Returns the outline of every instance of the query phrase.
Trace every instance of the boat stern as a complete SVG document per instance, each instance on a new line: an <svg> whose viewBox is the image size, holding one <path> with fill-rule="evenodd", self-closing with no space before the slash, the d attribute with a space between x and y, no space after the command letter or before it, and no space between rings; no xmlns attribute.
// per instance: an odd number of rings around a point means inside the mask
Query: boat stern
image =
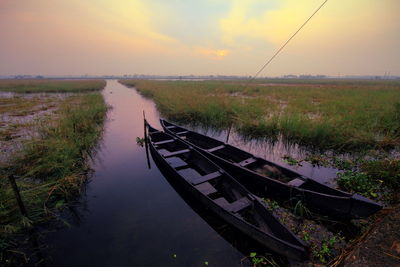
<svg viewBox="0 0 400 267"><path fill-rule="evenodd" d="M383 207L382 205L358 194L353 194L351 199L352 203L352 207L350 212L354 218L366 218L382 209Z"/></svg>

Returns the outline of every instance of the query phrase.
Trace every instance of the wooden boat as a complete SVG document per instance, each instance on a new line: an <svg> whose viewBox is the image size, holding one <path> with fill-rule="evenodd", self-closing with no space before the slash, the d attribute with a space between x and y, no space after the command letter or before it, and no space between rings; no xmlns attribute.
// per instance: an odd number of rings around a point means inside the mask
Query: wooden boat
<svg viewBox="0 0 400 267"><path fill-rule="evenodd" d="M261 202L259 198L253 195L247 190L230 175L222 170L215 164L195 149L176 137L161 131L156 130L146 123L148 131L148 144L152 156L154 160L163 171L169 173L191 195L206 207L217 215L226 222L269 249L279 254L295 260L305 260L308 256L308 245L297 237L287 228L267 209L266 204Z"/></svg>
<svg viewBox="0 0 400 267"><path fill-rule="evenodd" d="M161 119L161 124L165 131L183 140L188 144L196 148L215 163L232 175L251 192L260 197L270 196L285 201L290 200L294 202L300 201L310 209L318 213L344 219L359 218L364 218L369 216L380 210L383 207L377 203L357 194L352 194L338 190L309 178L289 169L277 164L255 156L247 152L223 142L187 129Z"/></svg>
<svg viewBox="0 0 400 267"><path fill-rule="evenodd" d="M290 258L289 260L285 257L275 253L263 246L258 242L253 239L226 222L200 202L190 194L181 184L177 182L175 177L169 173L156 161L155 164L170 185L187 205L221 237L228 243L243 255L248 255L253 252L256 252L261 255L270 255L273 261L277 263L277 266L290 266ZM250 266L250 265L243 262L243 266Z"/></svg>

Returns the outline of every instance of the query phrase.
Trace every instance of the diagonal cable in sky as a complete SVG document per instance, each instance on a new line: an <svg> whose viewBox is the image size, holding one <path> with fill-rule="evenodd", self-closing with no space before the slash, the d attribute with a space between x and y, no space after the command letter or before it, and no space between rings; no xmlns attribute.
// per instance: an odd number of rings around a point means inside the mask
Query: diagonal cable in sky
<svg viewBox="0 0 400 267"><path fill-rule="evenodd" d="M261 68L247 83L244 89L245 90L246 90L250 82L256 78L273 60L287 45L304 27L320 10L329 0L325 0L318 8L300 27L274 54Z"/></svg>

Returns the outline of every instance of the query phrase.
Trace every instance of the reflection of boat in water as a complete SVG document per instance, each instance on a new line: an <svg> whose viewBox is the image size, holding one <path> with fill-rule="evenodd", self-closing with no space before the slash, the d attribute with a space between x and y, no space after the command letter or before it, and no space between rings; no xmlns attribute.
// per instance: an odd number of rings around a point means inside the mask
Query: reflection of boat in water
<svg viewBox="0 0 400 267"><path fill-rule="evenodd" d="M189 194L200 203L213 212L227 223L238 229L252 239L258 242L274 252L292 259L302 260L308 257L308 247L304 242L299 239L274 216L258 198L251 194L240 184L233 178L196 150L189 146L184 142L166 133L156 130L147 124L149 135L149 147L154 160L162 171L171 177Z"/></svg>
<svg viewBox="0 0 400 267"><path fill-rule="evenodd" d="M380 210L382 206L372 201L357 194L352 194L338 190L318 182L277 164L255 156L240 149L218 140L189 130L161 119L161 124L165 131L179 138L191 146L195 147L219 166L232 175L251 192L261 197L273 197L283 200L295 200L296 202L300 200L309 208L319 213L341 218L364 218Z"/></svg>

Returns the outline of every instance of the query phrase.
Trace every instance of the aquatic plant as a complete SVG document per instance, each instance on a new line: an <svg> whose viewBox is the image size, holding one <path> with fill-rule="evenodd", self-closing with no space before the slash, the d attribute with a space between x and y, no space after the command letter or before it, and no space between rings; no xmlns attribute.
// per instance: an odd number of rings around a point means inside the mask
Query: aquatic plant
<svg viewBox="0 0 400 267"><path fill-rule="evenodd" d="M266 256L260 255L259 255L255 252L251 252L249 255L241 260L241 264L243 267L243 261L249 258L254 267L263 266L268 266L275 267L279 266L275 261L273 258L267 258Z"/></svg>
<svg viewBox="0 0 400 267"><path fill-rule="evenodd" d="M356 192L368 197L376 198L378 196L377 193L379 190L379 185L374 182L367 174L361 172L347 171L343 173L338 173L338 177L337 181L339 185L346 190L352 192Z"/></svg>
<svg viewBox="0 0 400 267"><path fill-rule="evenodd" d="M389 202L398 202L396 191L400 188L400 160L396 159L385 159L377 160L363 160L355 167L352 168L355 170L347 170L342 173L338 173L338 179L337 181L339 186L348 191L355 192L370 198L375 198L380 197Z"/></svg>

